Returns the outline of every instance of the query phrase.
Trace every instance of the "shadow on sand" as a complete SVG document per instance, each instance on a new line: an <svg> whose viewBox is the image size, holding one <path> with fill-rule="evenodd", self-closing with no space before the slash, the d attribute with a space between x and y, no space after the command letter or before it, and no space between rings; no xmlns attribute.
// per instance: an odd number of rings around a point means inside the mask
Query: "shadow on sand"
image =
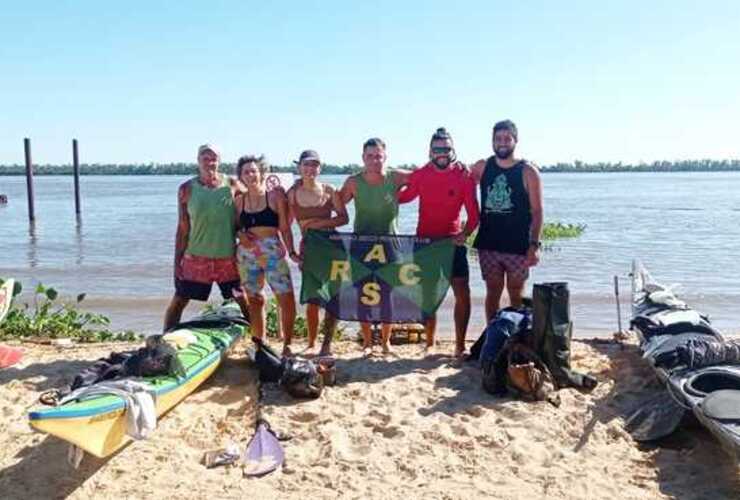
<svg viewBox="0 0 740 500"><path fill-rule="evenodd" d="M60 499L67 498L77 490L112 458L118 454L121 450L103 459L87 454L77 470L73 469L67 462L68 443L52 436L46 436L38 445L26 447L19 451L15 458L21 458L19 462L0 471L0 489L3 498L11 499L16 498L39 498Z"/></svg>
<svg viewBox="0 0 740 500"><path fill-rule="evenodd" d="M44 362L36 362L21 368L14 366L0 370L0 385L6 384L12 381L27 381L33 379L40 379L26 383L32 386L34 390L41 392L49 389L61 387L70 384L77 373L91 364L95 360L73 360L59 359L54 361Z"/></svg>

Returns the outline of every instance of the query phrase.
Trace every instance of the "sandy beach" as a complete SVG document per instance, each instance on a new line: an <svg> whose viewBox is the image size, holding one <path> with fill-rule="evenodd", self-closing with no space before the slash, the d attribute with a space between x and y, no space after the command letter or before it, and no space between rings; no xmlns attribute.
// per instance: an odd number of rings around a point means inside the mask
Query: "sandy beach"
<svg viewBox="0 0 740 500"><path fill-rule="evenodd" d="M246 355L246 342L238 345L214 376L159 421L158 429L148 440L135 442L105 460L87 456L77 471L66 464L67 443L31 430L26 417L41 391L67 383L80 368L111 351L131 348L131 344L100 344L60 348L23 344L25 358L18 364L0 372L0 498L161 499L182 495L191 498L548 498L552 499L677 498L739 498L738 468L705 430L691 423L657 445L639 445L625 432L623 415L644 393L659 389L648 366L640 360L634 340L621 344L602 338L574 341L573 362L576 368L594 374L601 383L591 395L568 389L561 391L562 407L490 396L481 389L478 370L472 366L453 368L445 355L422 359L418 345L396 346L397 357L360 358L358 344L344 340L336 345L338 380L315 401L297 401L275 386L267 386L261 412L274 428L293 437L285 443L286 467L260 479L246 479L238 467L207 469L199 463L204 452L234 441L245 447L256 419L257 376ZM452 348L442 344L441 353Z"/></svg>

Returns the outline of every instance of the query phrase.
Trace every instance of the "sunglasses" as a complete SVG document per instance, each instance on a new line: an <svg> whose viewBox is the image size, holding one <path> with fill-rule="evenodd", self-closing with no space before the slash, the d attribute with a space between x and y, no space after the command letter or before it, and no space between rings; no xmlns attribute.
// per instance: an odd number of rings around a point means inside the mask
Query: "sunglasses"
<svg viewBox="0 0 740 500"><path fill-rule="evenodd" d="M448 154L452 151L452 147L432 147L431 150L433 154Z"/></svg>

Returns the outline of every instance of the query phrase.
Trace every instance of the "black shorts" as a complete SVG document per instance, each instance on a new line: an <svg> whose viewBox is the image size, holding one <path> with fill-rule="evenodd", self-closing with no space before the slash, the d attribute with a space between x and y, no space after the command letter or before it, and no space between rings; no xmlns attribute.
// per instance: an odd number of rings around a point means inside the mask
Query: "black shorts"
<svg viewBox="0 0 740 500"><path fill-rule="evenodd" d="M176 277L175 282L175 288L177 296L189 299L201 301L207 301L211 291L212 283L202 283L193 281L177 279ZM225 301L234 298L234 289L238 289L241 287L239 280L224 282L216 282Z"/></svg>
<svg viewBox="0 0 740 500"><path fill-rule="evenodd" d="M452 278L469 278L469 267L467 257L467 246L455 246L455 250L454 254L452 270Z"/></svg>

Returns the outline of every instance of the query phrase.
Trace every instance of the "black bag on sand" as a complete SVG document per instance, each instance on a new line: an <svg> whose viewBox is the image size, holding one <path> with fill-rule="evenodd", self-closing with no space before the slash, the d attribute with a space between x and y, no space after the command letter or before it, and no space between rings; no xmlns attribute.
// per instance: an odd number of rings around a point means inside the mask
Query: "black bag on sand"
<svg viewBox="0 0 740 500"><path fill-rule="evenodd" d="M324 379L318 370L315 364L310 360L295 357L286 359L285 368L279 384L292 396L298 398L318 398L322 393L324 386Z"/></svg>
<svg viewBox="0 0 740 500"><path fill-rule="evenodd" d="M535 284L533 290L533 342L535 351L540 354L544 362L549 369L559 387L573 387L591 390L596 386L597 382L594 377L573 371L570 367L570 348L572 333L572 322L570 321L569 294L567 283L561 282Z"/></svg>
<svg viewBox="0 0 740 500"><path fill-rule="evenodd" d="M285 362L261 339L256 337L252 337L253 342L257 345L254 356L254 360L259 372L259 378L260 382L279 382L282 377L285 370Z"/></svg>

